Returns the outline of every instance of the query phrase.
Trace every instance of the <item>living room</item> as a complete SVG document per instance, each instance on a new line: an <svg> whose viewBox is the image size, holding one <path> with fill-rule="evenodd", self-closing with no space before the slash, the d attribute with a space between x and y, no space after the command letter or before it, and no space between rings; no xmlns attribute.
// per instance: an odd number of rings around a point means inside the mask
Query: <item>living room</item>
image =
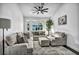
<svg viewBox="0 0 79 59"><path fill-rule="evenodd" d="M4 40L8 43L8 46L6 46L7 44L5 44L5 51L5 55L12 55L10 54L15 55L27 55L27 53L30 55L74 55L79 54L79 29L78 25L79 25L78 21L79 17L78 18L79 13L78 12L79 8L79 4L78 3L74 4L76 3L42 3L45 5L41 8L47 8L44 11L46 12L40 13L42 12L41 9L36 12L37 8L40 8L41 7L41 3L18 3L20 4L16 3L3 3L1 4L0 5L0 18L10 19L10 28L6 30L5 28L4 33L5 37L4 38L6 39L7 36L13 37L11 38L14 40L10 41L11 42ZM20 35L23 37L20 39L26 38L22 35L24 35L28 36L29 42L29 44L24 44L26 43L21 42L21 44L17 44L17 43L13 41L17 41L16 39L16 35L18 38L18 35ZM3 32L1 26L0 28L0 52L1 52L0 54L3 54L2 39L3 41ZM48 32L47 28L46 23L48 20L52 20L53 24L51 27L51 31L50 29L49 34L48 36ZM58 36L58 38L55 36L60 35L64 36L64 38L59 38ZM41 24L41 26L38 25ZM52 36L52 37L50 36L51 34ZM57 40L55 39L56 37L57 39ZM51 39L52 39L53 39L52 42ZM26 40L25 40L26 42L28 41ZM30 35L30 40L29 38ZM1 21L0 24L1 25ZM41 32L41 36L40 34ZM50 44L50 40L51 42ZM28 50L27 48L28 46ZM66 20L63 20L64 19ZM64 40L61 40L62 39ZM41 47L42 46L44 47Z"/></svg>

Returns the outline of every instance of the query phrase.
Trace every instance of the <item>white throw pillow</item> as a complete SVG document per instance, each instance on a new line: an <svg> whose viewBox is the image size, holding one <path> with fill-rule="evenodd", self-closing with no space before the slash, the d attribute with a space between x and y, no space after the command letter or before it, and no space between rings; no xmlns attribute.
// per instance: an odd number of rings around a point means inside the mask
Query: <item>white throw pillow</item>
<svg viewBox="0 0 79 59"><path fill-rule="evenodd" d="M54 33L54 36L57 37L61 37L61 34L59 33Z"/></svg>
<svg viewBox="0 0 79 59"><path fill-rule="evenodd" d="M14 45L16 42L16 34L12 34L12 35L6 37L6 41L8 45Z"/></svg>

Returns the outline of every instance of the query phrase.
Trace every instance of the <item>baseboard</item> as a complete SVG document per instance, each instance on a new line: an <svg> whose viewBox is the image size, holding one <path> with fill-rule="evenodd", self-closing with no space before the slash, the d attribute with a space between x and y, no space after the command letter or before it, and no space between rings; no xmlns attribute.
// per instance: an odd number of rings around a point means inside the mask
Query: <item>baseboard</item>
<svg viewBox="0 0 79 59"><path fill-rule="evenodd" d="M64 47L70 50L76 54L79 55L79 52L66 45L64 45Z"/></svg>

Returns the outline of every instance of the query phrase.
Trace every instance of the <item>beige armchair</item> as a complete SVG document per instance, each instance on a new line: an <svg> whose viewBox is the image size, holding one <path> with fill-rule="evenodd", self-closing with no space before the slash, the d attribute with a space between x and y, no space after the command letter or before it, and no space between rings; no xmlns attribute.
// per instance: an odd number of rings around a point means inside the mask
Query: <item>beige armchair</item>
<svg viewBox="0 0 79 59"><path fill-rule="evenodd" d="M64 45L66 45L67 39L67 35L63 32L55 32L54 34L54 39L51 40L51 46ZM59 37L55 36L55 35L59 35Z"/></svg>

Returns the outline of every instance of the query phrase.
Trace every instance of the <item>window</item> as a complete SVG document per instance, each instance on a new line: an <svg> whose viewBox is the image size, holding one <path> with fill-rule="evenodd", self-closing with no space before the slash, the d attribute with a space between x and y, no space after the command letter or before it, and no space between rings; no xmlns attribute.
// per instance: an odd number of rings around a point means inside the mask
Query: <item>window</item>
<svg viewBox="0 0 79 59"><path fill-rule="evenodd" d="M33 23L32 28L33 31L42 30L43 29L43 25L40 23L36 23L38 24L34 24Z"/></svg>

